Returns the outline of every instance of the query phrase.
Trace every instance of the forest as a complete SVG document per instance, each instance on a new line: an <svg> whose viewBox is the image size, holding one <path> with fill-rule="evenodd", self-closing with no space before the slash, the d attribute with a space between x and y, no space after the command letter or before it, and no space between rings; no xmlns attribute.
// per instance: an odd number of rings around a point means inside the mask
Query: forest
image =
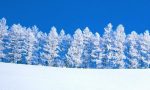
<svg viewBox="0 0 150 90"><path fill-rule="evenodd" d="M106 69L141 69L150 68L150 38L149 31L145 29L145 32L139 34L134 31L133 30L130 34L126 34L123 25L118 25L117 28L113 28L112 24L110 22L104 29L104 34L100 36L99 32L93 33L92 33L88 27L84 27L86 28L82 30L80 28L76 29L73 35L68 34L67 35L63 29L59 32L57 32L57 28L53 26L51 28L49 33L45 33L39 30L37 26L27 27L23 26L19 24L13 24L12 26L8 27L5 17L0 20L0 62L11 63L21 64L38 65L56 67L79 68L83 68Z"/></svg>

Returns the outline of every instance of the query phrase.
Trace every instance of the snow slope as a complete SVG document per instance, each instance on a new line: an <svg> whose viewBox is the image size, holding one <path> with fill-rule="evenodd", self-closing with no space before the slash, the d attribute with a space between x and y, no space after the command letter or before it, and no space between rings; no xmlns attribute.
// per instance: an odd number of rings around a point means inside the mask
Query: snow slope
<svg viewBox="0 0 150 90"><path fill-rule="evenodd" d="M150 85L149 87L150 81L150 71L149 69L137 70L139 69L133 70L129 69L127 70L119 69L113 70L107 69L71 69L63 68L45 67L41 66L21 65L4 63L0 63L0 90L150 90Z"/></svg>

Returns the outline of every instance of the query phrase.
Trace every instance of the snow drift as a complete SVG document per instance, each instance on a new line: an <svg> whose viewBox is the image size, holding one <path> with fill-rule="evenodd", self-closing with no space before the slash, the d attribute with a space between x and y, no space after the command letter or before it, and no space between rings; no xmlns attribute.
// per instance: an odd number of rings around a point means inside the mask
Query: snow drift
<svg viewBox="0 0 150 90"><path fill-rule="evenodd" d="M0 63L0 90L150 90L149 84L150 82L150 73L149 69L140 69L142 70L134 69L136 70L130 69L82 69L59 68L49 67L38 66L24 65L12 64L4 63Z"/></svg>

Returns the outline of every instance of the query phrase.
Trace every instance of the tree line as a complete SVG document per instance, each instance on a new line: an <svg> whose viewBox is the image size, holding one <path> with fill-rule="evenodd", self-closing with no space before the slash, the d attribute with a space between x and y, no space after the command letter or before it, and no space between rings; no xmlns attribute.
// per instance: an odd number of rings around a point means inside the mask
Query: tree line
<svg viewBox="0 0 150 90"><path fill-rule="evenodd" d="M141 68L149 68L150 66L150 37L149 32L147 29L144 33L138 34L134 31L127 35L125 34L123 25L118 25L116 29L112 29L114 28L110 22L104 29L104 33L101 37L98 32L94 33L93 34L87 26L84 30L79 29L81 28L76 29L73 35L67 34L64 33L66 32L62 29L58 34L56 28L52 27L49 33L44 33L37 28L36 26L30 27L25 27L19 24L14 24L10 27L7 26L5 17L0 20L0 61L2 62L22 64L38 65L58 67L79 68L88 68L111 69L124 69L128 68L132 69Z"/></svg>

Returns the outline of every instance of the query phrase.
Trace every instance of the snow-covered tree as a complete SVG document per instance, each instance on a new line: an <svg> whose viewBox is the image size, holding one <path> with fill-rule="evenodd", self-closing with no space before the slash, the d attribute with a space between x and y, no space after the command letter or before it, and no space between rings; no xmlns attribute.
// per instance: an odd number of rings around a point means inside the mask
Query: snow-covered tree
<svg viewBox="0 0 150 90"><path fill-rule="evenodd" d="M126 63L125 61L126 65L126 68L138 68L140 66L139 61L140 55L138 50L139 44L138 45L139 35L134 31L132 31L131 34L128 35L126 39L126 51L125 49L126 57Z"/></svg>
<svg viewBox="0 0 150 90"><path fill-rule="evenodd" d="M58 51L59 47L58 46L59 43L58 38L59 40L58 34L55 27L52 27L50 32L48 36L47 35L46 43L43 48L44 52L42 53L41 54L42 58L45 59L47 64L50 65L54 65L55 58L58 57Z"/></svg>
<svg viewBox="0 0 150 90"><path fill-rule="evenodd" d="M140 54L139 63L140 61L140 68L150 68L150 37L149 32L147 29L144 33L144 35L141 35L139 38L139 45L140 43L138 51Z"/></svg>
<svg viewBox="0 0 150 90"><path fill-rule="evenodd" d="M28 28L26 31L26 39L25 37L26 43L25 42L26 47L25 45L26 49L25 52L26 50L26 58L25 56L27 64L32 64L32 60L34 59L34 54L33 56L35 49L36 49L35 44L37 40L32 30L33 29Z"/></svg>
<svg viewBox="0 0 150 90"><path fill-rule="evenodd" d="M35 39L34 41L33 48L34 46L33 50L32 63L33 64L39 64L44 65L44 61L42 61L41 56L40 52L41 53L43 49L44 44L45 46L45 42L47 35L48 34L41 32L43 31L38 31L40 30L36 27L38 26L33 26L31 29Z"/></svg>
<svg viewBox="0 0 150 90"><path fill-rule="evenodd" d="M11 61L10 62L18 63L22 63L22 59L23 61L22 57L23 51L24 53L25 46L24 45L26 44L24 44L26 36L25 38L25 32L26 28L23 27L19 24L16 25L15 23L11 28L9 32L8 38L7 49L7 59Z"/></svg>
<svg viewBox="0 0 150 90"><path fill-rule="evenodd" d="M81 67L82 62L81 59L83 51L83 35L81 29L77 29L75 32L75 34L73 36L73 40L67 54L67 67Z"/></svg>
<svg viewBox="0 0 150 90"><path fill-rule="evenodd" d="M77 29L74 34L73 36L67 34L66 35L64 30L61 30L60 34L58 34L56 28L52 27L49 33L50 34L44 33L41 31L35 26L31 27L33 28L28 28L24 27L19 24L16 24L12 25L9 29L6 24L6 20L7 19L3 18L0 21L0 61L3 62L9 62L27 64L34 64L48 65L62 67L67 66L65 67L80 68L107 68L105 69L112 68L130 68L134 69L139 68L150 68L150 34L148 30L147 29L144 33L138 34L134 31L127 35L127 38L126 36L123 25L118 25L118 27L113 31L112 25L110 22L104 29L105 31L101 38L98 32L94 34L90 31L88 27L87 27L82 31L81 29Z"/></svg>
<svg viewBox="0 0 150 90"><path fill-rule="evenodd" d="M6 19L4 18L3 17L0 21L0 61L4 61L3 60L5 57L4 48L5 50L5 41L4 40L7 34L8 25L7 27L6 23Z"/></svg>
<svg viewBox="0 0 150 90"><path fill-rule="evenodd" d="M66 54L68 51L69 46L70 48L71 43L71 39L72 39L70 35L68 34L66 35L64 31L65 30L61 30L60 34L59 35L59 51L58 55L59 55L58 59L56 60L57 66L62 67L66 66L67 59Z"/></svg>
<svg viewBox="0 0 150 90"><path fill-rule="evenodd" d="M90 68L92 63L92 59L91 55L93 46L92 38L94 37L93 33L90 31L88 27L86 27L83 31L83 47L82 60L82 67L85 68Z"/></svg>
<svg viewBox="0 0 150 90"><path fill-rule="evenodd" d="M113 56L114 52L113 54L113 46L114 38L113 34L112 25L110 22L107 27L103 29L105 30L104 34L102 38L102 46L101 44L102 51L102 55L100 57L102 61L102 64L100 68L112 68L114 64L113 61L114 57Z"/></svg>
<svg viewBox="0 0 150 90"><path fill-rule="evenodd" d="M125 63L124 65L124 59L126 58L124 52L125 46L124 46L126 35L125 34L123 25L119 25L114 33L114 40L113 44L114 54L113 53L114 59L115 59L113 63L114 63L114 67L112 68L124 68Z"/></svg>
<svg viewBox="0 0 150 90"><path fill-rule="evenodd" d="M92 56L92 60L96 62L96 67L94 68L100 68L102 64L101 58L102 52L101 54L100 42L101 38L98 32L96 32L95 35L92 40L93 44L93 47L91 55Z"/></svg>

